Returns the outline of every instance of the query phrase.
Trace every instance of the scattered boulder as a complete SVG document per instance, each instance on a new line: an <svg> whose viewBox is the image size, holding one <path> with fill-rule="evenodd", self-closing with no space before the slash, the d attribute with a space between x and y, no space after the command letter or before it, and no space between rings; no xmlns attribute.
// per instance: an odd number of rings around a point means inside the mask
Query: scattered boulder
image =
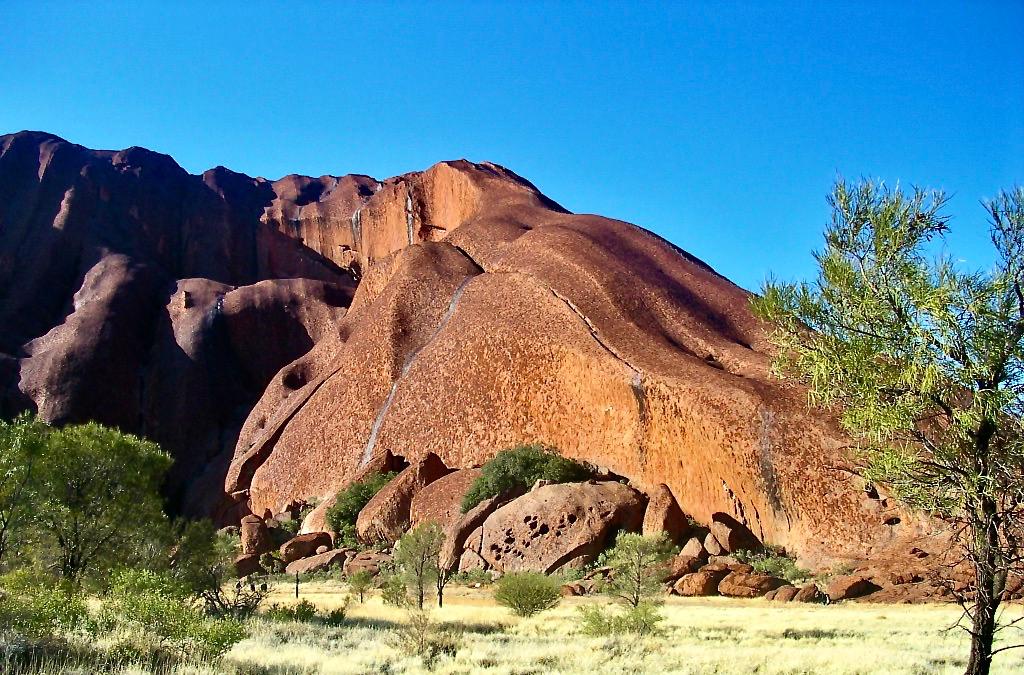
<svg viewBox="0 0 1024 675"><path fill-rule="evenodd" d="M260 554L244 554L234 559L234 566L237 577L245 577L254 574L266 574L266 571L260 563Z"/></svg>
<svg viewBox="0 0 1024 675"><path fill-rule="evenodd" d="M703 542L703 548L709 556L719 556L727 552L725 550L712 532L708 532Z"/></svg>
<svg viewBox="0 0 1024 675"><path fill-rule="evenodd" d="M686 556L682 554L678 554L669 560L666 565L666 570L665 579L668 581L674 581L684 575L698 570L701 564L699 559L691 556Z"/></svg>
<svg viewBox="0 0 1024 675"><path fill-rule="evenodd" d="M814 583L809 583L800 588L793 598L793 601L805 603L822 603L825 597Z"/></svg>
<svg viewBox="0 0 1024 675"><path fill-rule="evenodd" d="M379 574L381 566L391 561L392 557L386 553L370 551L357 552L354 556L347 557L343 565L343 573L347 576L354 574L361 571L368 571L373 577Z"/></svg>
<svg viewBox="0 0 1024 675"><path fill-rule="evenodd" d="M791 585L784 585L768 594L775 593L773 598L775 601L786 602L790 602L796 597L800 590Z"/></svg>
<svg viewBox="0 0 1024 675"><path fill-rule="evenodd" d="M727 559L710 562L701 569L711 572L723 572L727 573L734 572L748 574L753 573L753 567L749 565L736 561L730 558L725 558Z"/></svg>
<svg viewBox="0 0 1024 675"><path fill-rule="evenodd" d="M320 572L332 568L342 568L346 558L347 550L338 549L340 550L327 550L310 557L302 558L291 562L286 566L285 571L289 574L302 574Z"/></svg>
<svg viewBox="0 0 1024 675"><path fill-rule="evenodd" d="M269 551L273 548L268 529L262 519L254 515L249 515L242 518L240 530L241 534L241 551L243 555L258 555Z"/></svg>
<svg viewBox="0 0 1024 675"><path fill-rule="evenodd" d="M330 534L326 532L315 532L317 533L299 534L282 545L279 550L281 557L285 563L290 563L296 560L309 557L315 554L316 550L322 546L330 548L332 544Z"/></svg>
<svg viewBox="0 0 1024 675"><path fill-rule="evenodd" d="M663 483L650 492L642 526L642 534L646 536L656 536L664 531L672 544L678 544L690 532L690 527L685 515L668 487Z"/></svg>
<svg viewBox="0 0 1024 675"><path fill-rule="evenodd" d="M484 521L479 555L493 568L504 572L526 570L550 573L571 562L580 565L593 560L605 546L609 535L615 531L638 531L641 527L645 502L641 493L623 483L589 481L581 483L558 484L541 487L496 510Z"/></svg>
<svg viewBox="0 0 1024 675"><path fill-rule="evenodd" d="M389 483L372 497L360 512L356 521L356 533L359 540L367 544L396 541L409 526L411 514L411 505L415 494L424 487L446 475L451 471L438 456L428 452L422 459L405 469Z"/></svg>
<svg viewBox="0 0 1024 675"><path fill-rule="evenodd" d="M733 553L740 550L748 550L755 551L763 549L763 545L749 529L729 515L721 512L713 514L710 529L711 533L726 553Z"/></svg>
<svg viewBox="0 0 1024 675"><path fill-rule="evenodd" d="M443 528L447 528L462 517L461 507L462 499L482 472L479 468L467 468L454 471L441 477L420 489L413 497L410 509L410 521L412 528L424 522L436 522Z"/></svg>
<svg viewBox="0 0 1024 675"><path fill-rule="evenodd" d="M691 536L683 547L679 555L685 557L695 558L701 561L707 560L709 556L708 551L705 549L702 537Z"/></svg>
<svg viewBox="0 0 1024 675"><path fill-rule="evenodd" d="M217 530L216 534L220 536L239 537L240 535L240 527L236 526L227 526Z"/></svg>
<svg viewBox="0 0 1024 675"><path fill-rule="evenodd" d="M718 592L722 595L733 597L752 598L761 596L786 584L785 580L767 575L733 571L719 581Z"/></svg>
<svg viewBox="0 0 1024 675"><path fill-rule="evenodd" d="M856 598L871 594L881 589L881 587L865 577L857 575L847 575L833 578L828 585L825 592L831 601L837 601Z"/></svg>
<svg viewBox="0 0 1024 675"><path fill-rule="evenodd" d="M472 550L463 550L459 560L458 567L458 572L464 572L472 570L488 570L488 565L479 554Z"/></svg>
<svg viewBox="0 0 1024 675"><path fill-rule="evenodd" d="M704 568L694 573L687 574L679 578L672 587L675 594L688 597L707 596L717 595L719 583L729 572L725 570L708 570Z"/></svg>
<svg viewBox="0 0 1024 675"><path fill-rule="evenodd" d="M316 550L316 554L318 555L326 553L329 551L329 547L325 545L321 545L323 546L319 546Z"/></svg>

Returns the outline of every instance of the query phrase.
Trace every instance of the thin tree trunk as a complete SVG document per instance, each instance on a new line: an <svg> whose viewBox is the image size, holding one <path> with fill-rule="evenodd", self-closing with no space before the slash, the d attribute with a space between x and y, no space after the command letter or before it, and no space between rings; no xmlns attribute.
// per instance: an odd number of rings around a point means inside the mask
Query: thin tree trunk
<svg viewBox="0 0 1024 675"><path fill-rule="evenodd" d="M995 520L996 506L990 498L982 498L981 531L975 530L975 560L976 594L972 627L971 655L965 675L989 675L991 666L993 645L996 623L996 613L1000 603L1002 590L998 573L998 530Z"/></svg>

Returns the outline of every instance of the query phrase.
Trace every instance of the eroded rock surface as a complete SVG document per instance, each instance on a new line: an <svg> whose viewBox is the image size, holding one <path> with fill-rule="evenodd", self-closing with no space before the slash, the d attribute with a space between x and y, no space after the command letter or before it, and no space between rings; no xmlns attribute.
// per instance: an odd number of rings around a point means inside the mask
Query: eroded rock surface
<svg viewBox="0 0 1024 675"><path fill-rule="evenodd" d="M604 549L610 534L619 531L637 531L641 527L645 500L639 492L621 483L589 481L585 483L559 484L540 487L496 510L483 522L478 554L494 569L504 572L527 570L553 572L569 562L579 566L590 562Z"/></svg>

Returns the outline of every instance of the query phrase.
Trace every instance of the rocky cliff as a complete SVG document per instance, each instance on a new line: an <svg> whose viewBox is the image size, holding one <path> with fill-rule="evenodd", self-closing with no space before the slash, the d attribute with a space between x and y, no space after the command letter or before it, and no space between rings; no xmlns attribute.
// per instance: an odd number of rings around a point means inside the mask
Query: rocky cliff
<svg viewBox="0 0 1024 675"><path fill-rule="evenodd" d="M685 513L707 524L715 513L728 513L762 540L816 560L869 554L920 534L922 521L896 509L853 472L833 419L807 411L803 392L768 376L768 345L743 290L668 242L625 221L569 213L514 173L497 165L454 161L382 181L360 175L255 179L220 168L191 176L166 156L138 148L116 152L88 150L47 134L24 132L0 138L0 404L5 415L29 407L55 423L92 418L155 438L176 456L171 492L185 511L230 520L250 512L264 516L299 500L326 499L370 467L411 464L433 452L450 469L478 466L497 451L523 442L539 442L608 470L648 494L664 485Z"/></svg>

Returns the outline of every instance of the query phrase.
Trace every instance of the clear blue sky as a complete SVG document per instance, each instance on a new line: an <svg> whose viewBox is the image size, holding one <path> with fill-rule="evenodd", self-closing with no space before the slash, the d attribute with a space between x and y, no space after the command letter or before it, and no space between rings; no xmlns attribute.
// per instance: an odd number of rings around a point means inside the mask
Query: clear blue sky
<svg viewBox="0 0 1024 675"><path fill-rule="evenodd" d="M987 265L980 199L1024 179L1024 2L916 3L554 3L125 2L2 1L0 6L0 132L39 128L91 147L118 148L137 144L170 154L192 173L220 164L253 175L367 173L382 178L454 158L495 161L516 170L573 211L598 213L641 224L694 253L746 288L756 289L769 271L788 279L809 275L827 213L824 197L836 175L868 175L954 191L954 252L973 266Z"/></svg>

